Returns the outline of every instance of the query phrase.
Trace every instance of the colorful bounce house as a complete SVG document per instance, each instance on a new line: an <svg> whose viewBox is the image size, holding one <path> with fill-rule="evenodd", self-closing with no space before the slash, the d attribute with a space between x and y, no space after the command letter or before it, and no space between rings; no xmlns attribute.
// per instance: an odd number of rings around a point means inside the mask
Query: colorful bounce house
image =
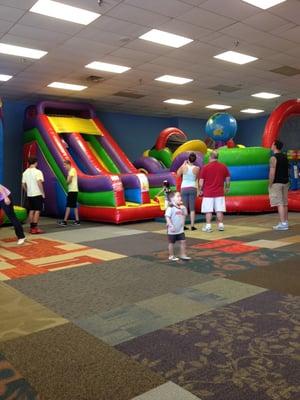
<svg viewBox="0 0 300 400"><path fill-rule="evenodd" d="M217 113L209 118L206 125L207 143L211 148L207 149L205 143L199 140L188 141L185 133L177 128L168 128L161 132L153 148L144 152L142 157L135 162L135 166L146 173L152 173L169 169L174 173L191 152L196 152L199 166L208 162L210 149L217 148L219 153L219 160L227 165L231 174L231 187L226 199L227 211L231 213L250 212L265 212L274 211L269 205L268 188L269 161L271 154L270 149L272 142L279 137L280 129L287 118L292 115L300 113L300 100L291 100L282 104L273 111L267 122L262 141L262 147L246 147L242 145L236 145L233 140L236 134L237 126L235 119L229 113ZM289 152L293 168L291 174L291 190L289 194L289 211L300 211L299 175L298 152ZM201 198L198 198L196 208L199 213L201 209Z"/></svg>
<svg viewBox="0 0 300 400"><path fill-rule="evenodd" d="M3 113L2 102L0 98L0 183L4 182L3 181L3 177L4 161L3 156L4 158L4 132L3 117ZM13 206L18 219L22 222L24 222L27 217L27 213L25 209L21 207L17 206ZM9 223L9 222L5 214L1 208L0 210L0 226Z"/></svg>
<svg viewBox="0 0 300 400"><path fill-rule="evenodd" d="M158 202L153 199L161 188L163 181L167 179L174 187L176 183L175 175L167 169L147 174L138 171L97 118L91 105L75 103L65 103L50 101L42 101L35 106L31 106L26 110L24 125L25 132L24 159L24 169L28 157L34 155L38 158L39 168L43 171L45 178L45 211L47 215L56 216L62 216L65 207L66 173L63 163L68 158L78 174L80 214L81 219L117 223L154 218L163 214Z"/></svg>

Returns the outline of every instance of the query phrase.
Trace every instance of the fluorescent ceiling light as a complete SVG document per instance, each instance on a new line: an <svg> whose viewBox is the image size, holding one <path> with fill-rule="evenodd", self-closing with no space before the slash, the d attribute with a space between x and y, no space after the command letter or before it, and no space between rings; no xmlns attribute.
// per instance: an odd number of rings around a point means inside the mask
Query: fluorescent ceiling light
<svg viewBox="0 0 300 400"><path fill-rule="evenodd" d="M176 84L181 85L188 83L193 81L193 79L180 77L169 75L164 75L154 79L157 81L159 81L163 82Z"/></svg>
<svg viewBox="0 0 300 400"><path fill-rule="evenodd" d="M9 80L14 76L4 74L0 74L0 81L4 81L4 82Z"/></svg>
<svg viewBox="0 0 300 400"><path fill-rule="evenodd" d="M61 82L52 82L51 84L47 85L48 87L62 89L66 90L81 91L87 88L87 86L78 85L74 84L65 83Z"/></svg>
<svg viewBox="0 0 300 400"><path fill-rule="evenodd" d="M241 53L233 51L226 51L226 52L219 54L213 57L224 61L235 63L241 65L257 60L258 58Z"/></svg>
<svg viewBox="0 0 300 400"><path fill-rule="evenodd" d="M155 29L153 29L138 38L145 40L164 45L176 48L179 48L193 41L192 39L181 36L163 31Z"/></svg>
<svg viewBox="0 0 300 400"><path fill-rule="evenodd" d="M251 108L247 108L247 109L240 110L240 112L252 114L257 114L263 112L264 112L264 110Z"/></svg>
<svg viewBox="0 0 300 400"><path fill-rule="evenodd" d="M219 104L212 104L205 107L205 108L217 110L224 110L232 108L232 106Z"/></svg>
<svg viewBox="0 0 300 400"><path fill-rule="evenodd" d="M262 9L265 10L281 3L285 2L287 0L242 0L245 2Z"/></svg>
<svg viewBox="0 0 300 400"><path fill-rule="evenodd" d="M266 92L261 92L253 94L250 96L264 99L271 99L276 98L281 96L282 95Z"/></svg>
<svg viewBox="0 0 300 400"><path fill-rule="evenodd" d="M89 11L81 8L75 7L62 3L56 1L48 0L38 0L30 10L32 12L55 18L72 22L84 25L88 25L100 16L101 14Z"/></svg>
<svg viewBox="0 0 300 400"><path fill-rule="evenodd" d="M29 48L12 45L7 44L3 43L0 43L0 53L10 55L18 56L26 58L39 59L46 55L49 52Z"/></svg>
<svg viewBox="0 0 300 400"><path fill-rule="evenodd" d="M176 99L171 99L173 98L165 100L163 101L166 103L180 105L187 105L192 103L194 102L190 100Z"/></svg>
<svg viewBox="0 0 300 400"><path fill-rule="evenodd" d="M115 73L123 73L131 69L130 67L123 66L119 65L102 62L94 61L84 67L86 68L103 71Z"/></svg>

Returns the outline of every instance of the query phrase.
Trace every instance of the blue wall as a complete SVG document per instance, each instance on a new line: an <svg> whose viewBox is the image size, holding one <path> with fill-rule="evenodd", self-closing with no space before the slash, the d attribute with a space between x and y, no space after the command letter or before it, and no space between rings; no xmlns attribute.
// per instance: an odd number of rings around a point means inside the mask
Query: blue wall
<svg viewBox="0 0 300 400"><path fill-rule="evenodd" d="M234 140L236 143L245 145L246 146L261 146L262 141L262 137L264 129L268 116L263 116L263 117L241 120L238 121L238 127L237 134Z"/></svg>

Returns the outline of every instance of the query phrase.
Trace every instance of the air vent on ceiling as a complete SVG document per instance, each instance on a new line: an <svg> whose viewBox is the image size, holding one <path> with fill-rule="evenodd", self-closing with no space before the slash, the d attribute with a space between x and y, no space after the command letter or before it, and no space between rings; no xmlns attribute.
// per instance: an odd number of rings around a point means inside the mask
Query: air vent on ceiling
<svg viewBox="0 0 300 400"><path fill-rule="evenodd" d="M299 74L300 74L300 69L289 66L284 66L277 68L269 71L272 72L286 76L295 76Z"/></svg>
<svg viewBox="0 0 300 400"><path fill-rule="evenodd" d="M220 84L215 86L209 88L209 89L214 90L220 92L227 92L229 93L237 91L241 89L240 87L236 87L227 85Z"/></svg>
<svg viewBox="0 0 300 400"><path fill-rule="evenodd" d="M91 75L86 78L86 79L88 82L97 83L103 82L105 79L104 77L93 75Z"/></svg>
<svg viewBox="0 0 300 400"><path fill-rule="evenodd" d="M137 93L132 92L120 91L113 94L114 96L127 97L125 98L139 99L143 97L145 97L145 95Z"/></svg>

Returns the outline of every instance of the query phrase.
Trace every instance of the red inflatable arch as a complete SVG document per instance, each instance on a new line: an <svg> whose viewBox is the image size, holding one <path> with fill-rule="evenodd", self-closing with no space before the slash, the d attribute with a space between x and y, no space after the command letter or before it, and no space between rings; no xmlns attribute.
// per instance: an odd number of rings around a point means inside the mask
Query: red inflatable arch
<svg viewBox="0 0 300 400"><path fill-rule="evenodd" d="M263 135L262 140L262 146L270 148L273 142L278 138L280 129L283 123L288 117L293 115L300 114L300 99L292 99L294 100L289 100L283 103L276 108L271 114L267 121Z"/></svg>
<svg viewBox="0 0 300 400"><path fill-rule="evenodd" d="M187 137L184 132L179 129L180 128L173 127L169 127L160 132L160 133L155 144L155 148L158 150L160 150L166 147L167 140L171 137L169 136L176 135L174 134L181 136L186 140L187 140Z"/></svg>

